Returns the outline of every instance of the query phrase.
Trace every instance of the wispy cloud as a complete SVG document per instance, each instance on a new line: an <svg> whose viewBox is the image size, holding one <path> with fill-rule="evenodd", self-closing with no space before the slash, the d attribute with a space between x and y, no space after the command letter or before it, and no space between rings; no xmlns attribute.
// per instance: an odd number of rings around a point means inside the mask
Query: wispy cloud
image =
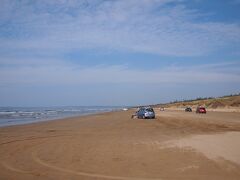
<svg viewBox="0 0 240 180"><path fill-rule="evenodd" d="M203 22L199 21L200 13L196 10L189 9L184 6L184 1L176 0L139 0L121 1L91 0L77 1L73 0L67 1L25 1L3 1L0 10L0 31L1 49L26 49L40 51L45 51L66 52L72 49L81 49L88 48L92 49L101 48L112 50L143 52L165 55L180 56L189 56L204 55L231 44L240 44L240 28L239 24L214 22Z"/></svg>
<svg viewBox="0 0 240 180"><path fill-rule="evenodd" d="M164 67L156 70L133 70L126 66L106 66L106 65L90 67L84 67L78 64L78 65L59 60L35 61L23 60L13 60L2 62L0 72L0 84L10 85L25 84L29 84L36 85L40 84L65 85L88 83L137 83L146 84L150 83L154 84L163 83L205 83L209 82L232 83L240 83L240 73L235 67L239 67L239 62L225 63L212 64L209 66L179 66ZM22 62L23 66L20 66Z"/></svg>

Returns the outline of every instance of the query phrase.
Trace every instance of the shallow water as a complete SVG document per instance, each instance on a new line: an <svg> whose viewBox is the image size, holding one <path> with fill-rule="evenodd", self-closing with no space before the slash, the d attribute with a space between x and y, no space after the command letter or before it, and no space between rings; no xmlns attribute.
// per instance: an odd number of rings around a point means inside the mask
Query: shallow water
<svg viewBox="0 0 240 180"><path fill-rule="evenodd" d="M91 114L103 112L108 112L122 109L122 107L102 106L67 106L65 107L0 107L0 127L12 125L24 124L42 121L58 119L61 118L78 116Z"/></svg>

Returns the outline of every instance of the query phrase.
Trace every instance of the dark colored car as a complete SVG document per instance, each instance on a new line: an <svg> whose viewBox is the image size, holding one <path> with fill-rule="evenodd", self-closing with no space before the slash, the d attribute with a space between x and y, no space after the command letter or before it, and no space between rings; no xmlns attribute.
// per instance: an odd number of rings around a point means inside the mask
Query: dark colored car
<svg viewBox="0 0 240 180"><path fill-rule="evenodd" d="M185 110L185 112L192 112L192 109L189 107L188 106Z"/></svg>
<svg viewBox="0 0 240 180"><path fill-rule="evenodd" d="M143 119L147 118L150 119L154 119L155 117L155 113L153 109L154 108L148 107L143 107L139 109L136 114L138 118L142 118Z"/></svg>
<svg viewBox="0 0 240 180"><path fill-rule="evenodd" d="M206 115L206 109L203 107L197 107L196 112L197 113L205 113Z"/></svg>

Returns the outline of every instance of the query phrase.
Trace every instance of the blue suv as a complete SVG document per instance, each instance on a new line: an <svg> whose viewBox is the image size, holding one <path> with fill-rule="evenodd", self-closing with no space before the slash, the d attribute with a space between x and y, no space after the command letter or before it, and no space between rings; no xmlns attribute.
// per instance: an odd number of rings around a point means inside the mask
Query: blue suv
<svg viewBox="0 0 240 180"><path fill-rule="evenodd" d="M142 107L136 112L136 116L139 118L146 119L144 118L153 119L155 118L155 113L153 109L154 108L148 107Z"/></svg>

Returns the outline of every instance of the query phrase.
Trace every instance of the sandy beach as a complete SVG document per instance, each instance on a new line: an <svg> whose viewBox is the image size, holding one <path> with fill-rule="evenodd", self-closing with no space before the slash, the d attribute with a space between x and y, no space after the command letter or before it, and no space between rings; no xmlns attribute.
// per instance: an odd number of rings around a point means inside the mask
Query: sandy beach
<svg viewBox="0 0 240 180"><path fill-rule="evenodd" d="M169 110L163 111L156 110L157 115L155 120L130 119L135 110L128 110L73 118L0 128L0 180L7 180L50 179L55 180L64 179L99 180L109 179L112 180L136 180L193 179L197 180L208 179L213 180L240 179L240 113L234 112L209 112L206 114L187 113L182 111Z"/></svg>

